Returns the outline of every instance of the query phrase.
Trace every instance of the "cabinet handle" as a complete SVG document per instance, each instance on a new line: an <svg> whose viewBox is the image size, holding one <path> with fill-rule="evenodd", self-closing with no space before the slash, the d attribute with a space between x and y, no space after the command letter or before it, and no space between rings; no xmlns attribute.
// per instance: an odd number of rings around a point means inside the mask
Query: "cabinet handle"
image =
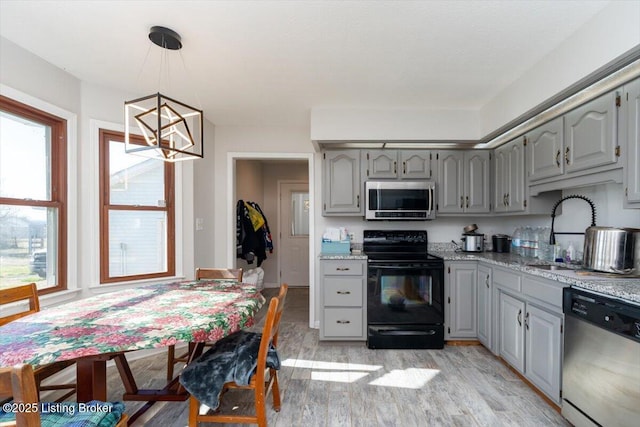
<svg viewBox="0 0 640 427"><path fill-rule="evenodd" d="M464 208L464 198L462 195L460 198L460 208Z"/></svg>
<svg viewBox="0 0 640 427"><path fill-rule="evenodd" d="M522 326L522 319L521 314L522 316L522 311L520 308L517 318L517 320L520 326Z"/></svg>
<svg viewBox="0 0 640 427"><path fill-rule="evenodd" d="M488 289L490 287L489 282L490 277L488 274L486 277L486 281L485 282Z"/></svg>
<svg viewBox="0 0 640 427"><path fill-rule="evenodd" d="M336 270L339 271L347 271L351 269L347 267L346 267L337 267Z"/></svg>
<svg viewBox="0 0 640 427"><path fill-rule="evenodd" d="M560 167L561 165L560 159L561 151L559 148L556 154L556 163L557 167Z"/></svg>
<svg viewBox="0 0 640 427"><path fill-rule="evenodd" d="M403 161L403 174L406 175L406 163L407 162Z"/></svg>
<svg viewBox="0 0 640 427"><path fill-rule="evenodd" d="M466 208L469 208L469 198L470 197L466 196Z"/></svg>
<svg viewBox="0 0 640 427"><path fill-rule="evenodd" d="M529 316L529 312L527 312L525 316L525 326L528 331L529 328L529 320L528 322Z"/></svg>
<svg viewBox="0 0 640 427"><path fill-rule="evenodd" d="M565 162L568 166L570 163L569 155L570 151L570 148L568 147L566 147L565 154Z"/></svg>
<svg viewBox="0 0 640 427"><path fill-rule="evenodd" d="M508 192L506 195L506 205L509 206L510 204L510 195Z"/></svg>
<svg viewBox="0 0 640 427"><path fill-rule="evenodd" d="M341 324L348 324L351 322L348 320L337 320L336 323Z"/></svg>
<svg viewBox="0 0 640 427"><path fill-rule="evenodd" d="M394 161L394 174L397 174L397 163L398 162Z"/></svg>
<svg viewBox="0 0 640 427"><path fill-rule="evenodd" d="M360 195L357 195L357 206L359 209L360 205Z"/></svg>
<svg viewBox="0 0 640 427"><path fill-rule="evenodd" d="M348 295L352 293L349 291L337 291L337 294L342 295Z"/></svg>
<svg viewBox="0 0 640 427"><path fill-rule="evenodd" d="M503 205L505 206L507 205L506 198L507 196L505 192L503 195Z"/></svg>

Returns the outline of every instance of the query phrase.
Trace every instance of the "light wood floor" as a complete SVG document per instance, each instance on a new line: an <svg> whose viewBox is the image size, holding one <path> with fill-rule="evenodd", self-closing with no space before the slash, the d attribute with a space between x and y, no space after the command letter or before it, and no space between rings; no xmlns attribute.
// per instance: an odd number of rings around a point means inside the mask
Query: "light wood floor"
<svg viewBox="0 0 640 427"><path fill-rule="evenodd" d="M318 331L308 327L308 289L293 289L289 291L280 337L279 353L284 365L279 374L283 404L279 414L267 407L270 426L367 426L403 426L569 426L567 422L514 374L482 346L448 346L443 350L369 350L364 343L318 342ZM156 404L133 425L179 427L186 426L188 421L187 402ZM166 356L162 355L131 362L131 366L141 387L159 387L164 377ZM123 390L116 369L109 368L109 400L120 400ZM225 396L225 404L245 409L249 406L241 392L231 392ZM128 413L132 414L141 404L136 402L126 402ZM264 294L268 298L276 293L269 288Z"/></svg>

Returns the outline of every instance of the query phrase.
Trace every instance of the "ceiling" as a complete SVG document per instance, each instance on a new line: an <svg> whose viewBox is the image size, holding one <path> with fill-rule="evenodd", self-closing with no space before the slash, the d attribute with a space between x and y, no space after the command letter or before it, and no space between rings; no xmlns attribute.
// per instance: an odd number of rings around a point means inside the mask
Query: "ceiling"
<svg viewBox="0 0 640 427"><path fill-rule="evenodd" d="M0 35L86 82L109 87L137 96L159 91L203 109L207 118L216 125L257 125L308 126L312 107L378 107L480 109L606 6L610 1L227 1L26 1L0 0ZM182 35L183 49L170 53L152 44L147 37L150 26L167 26ZM157 71L168 69L160 63L169 64L169 79Z"/></svg>

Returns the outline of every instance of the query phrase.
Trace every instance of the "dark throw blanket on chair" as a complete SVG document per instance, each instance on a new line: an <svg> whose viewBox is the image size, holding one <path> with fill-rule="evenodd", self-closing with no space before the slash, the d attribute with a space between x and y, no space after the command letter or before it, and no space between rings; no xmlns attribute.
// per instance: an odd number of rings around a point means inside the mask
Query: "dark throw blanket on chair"
<svg viewBox="0 0 640 427"><path fill-rule="evenodd" d="M185 368L180 375L180 382L188 392L201 402L213 409L217 408L219 404L219 396L225 383L233 381L240 385L248 385L257 365L257 359L262 334L244 331L239 331L215 343L213 347ZM267 366L274 369L280 369L280 361L275 348L271 347L267 357Z"/></svg>

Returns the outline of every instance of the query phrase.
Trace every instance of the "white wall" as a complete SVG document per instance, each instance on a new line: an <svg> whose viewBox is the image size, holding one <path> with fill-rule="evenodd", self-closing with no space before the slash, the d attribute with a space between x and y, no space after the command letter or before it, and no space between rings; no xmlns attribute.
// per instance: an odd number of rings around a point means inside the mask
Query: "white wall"
<svg viewBox="0 0 640 427"><path fill-rule="evenodd" d="M216 134L215 153L213 158L205 158L209 167L215 170L215 180L213 192L216 200L225 202L216 203L211 210L202 213L207 222L213 219L215 233L214 242L215 265L228 266L234 265L236 255L230 255L229 249L235 242L234 226L235 222L235 202L237 198L235 194L229 194L228 187L236 171L227 168L229 157L234 157L234 153L245 153L255 159L262 158L266 156L284 157L298 153L308 154L313 152L313 148L309 138L309 128L256 127L216 126ZM211 197L211 186L196 183L196 197Z"/></svg>
<svg viewBox="0 0 640 427"><path fill-rule="evenodd" d="M498 128L583 78L634 47L640 44L640 1L613 1L585 25L491 101L481 109L481 132L483 136Z"/></svg>
<svg viewBox="0 0 640 427"><path fill-rule="evenodd" d="M315 141L326 140L348 141L369 140L377 141L384 140L398 140L402 141L421 140L476 140L480 138L480 118L479 111L471 110L462 110L403 108L311 108L311 139Z"/></svg>
<svg viewBox="0 0 640 427"><path fill-rule="evenodd" d="M133 95L79 81L71 75L19 47L6 39L0 38L0 48L3 58L0 62L0 81L3 95L12 95L16 91L32 98L37 108L42 108L38 103L44 102L78 117L72 121L74 128L69 136L69 167L68 192L69 214L68 265L68 289L80 289L79 296L89 296L94 293L109 291L120 286L128 286L132 284L110 285L99 285L99 274L98 142L97 128L104 127L121 130L123 121L123 102ZM181 243L177 248L177 272L179 276L183 271L194 272L193 207L193 165L187 161L177 167L176 183L183 189L177 197L177 217L184 226L175 232ZM63 293L59 295L47 295L43 297L44 304L51 304L79 295ZM205 126L209 128L213 137L212 125L206 122Z"/></svg>
<svg viewBox="0 0 640 427"><path fill-rule="evenodd" d="M479 110L437 110L404 108L400 106L391 106L384 108L363 108L333 107L311 108L311 139L347 141L362 140L475 140L480 139L531 109L636 46L640 43L640 1L613 1L547 56ZM526 46L522 53L526 56Z"/></svg>

